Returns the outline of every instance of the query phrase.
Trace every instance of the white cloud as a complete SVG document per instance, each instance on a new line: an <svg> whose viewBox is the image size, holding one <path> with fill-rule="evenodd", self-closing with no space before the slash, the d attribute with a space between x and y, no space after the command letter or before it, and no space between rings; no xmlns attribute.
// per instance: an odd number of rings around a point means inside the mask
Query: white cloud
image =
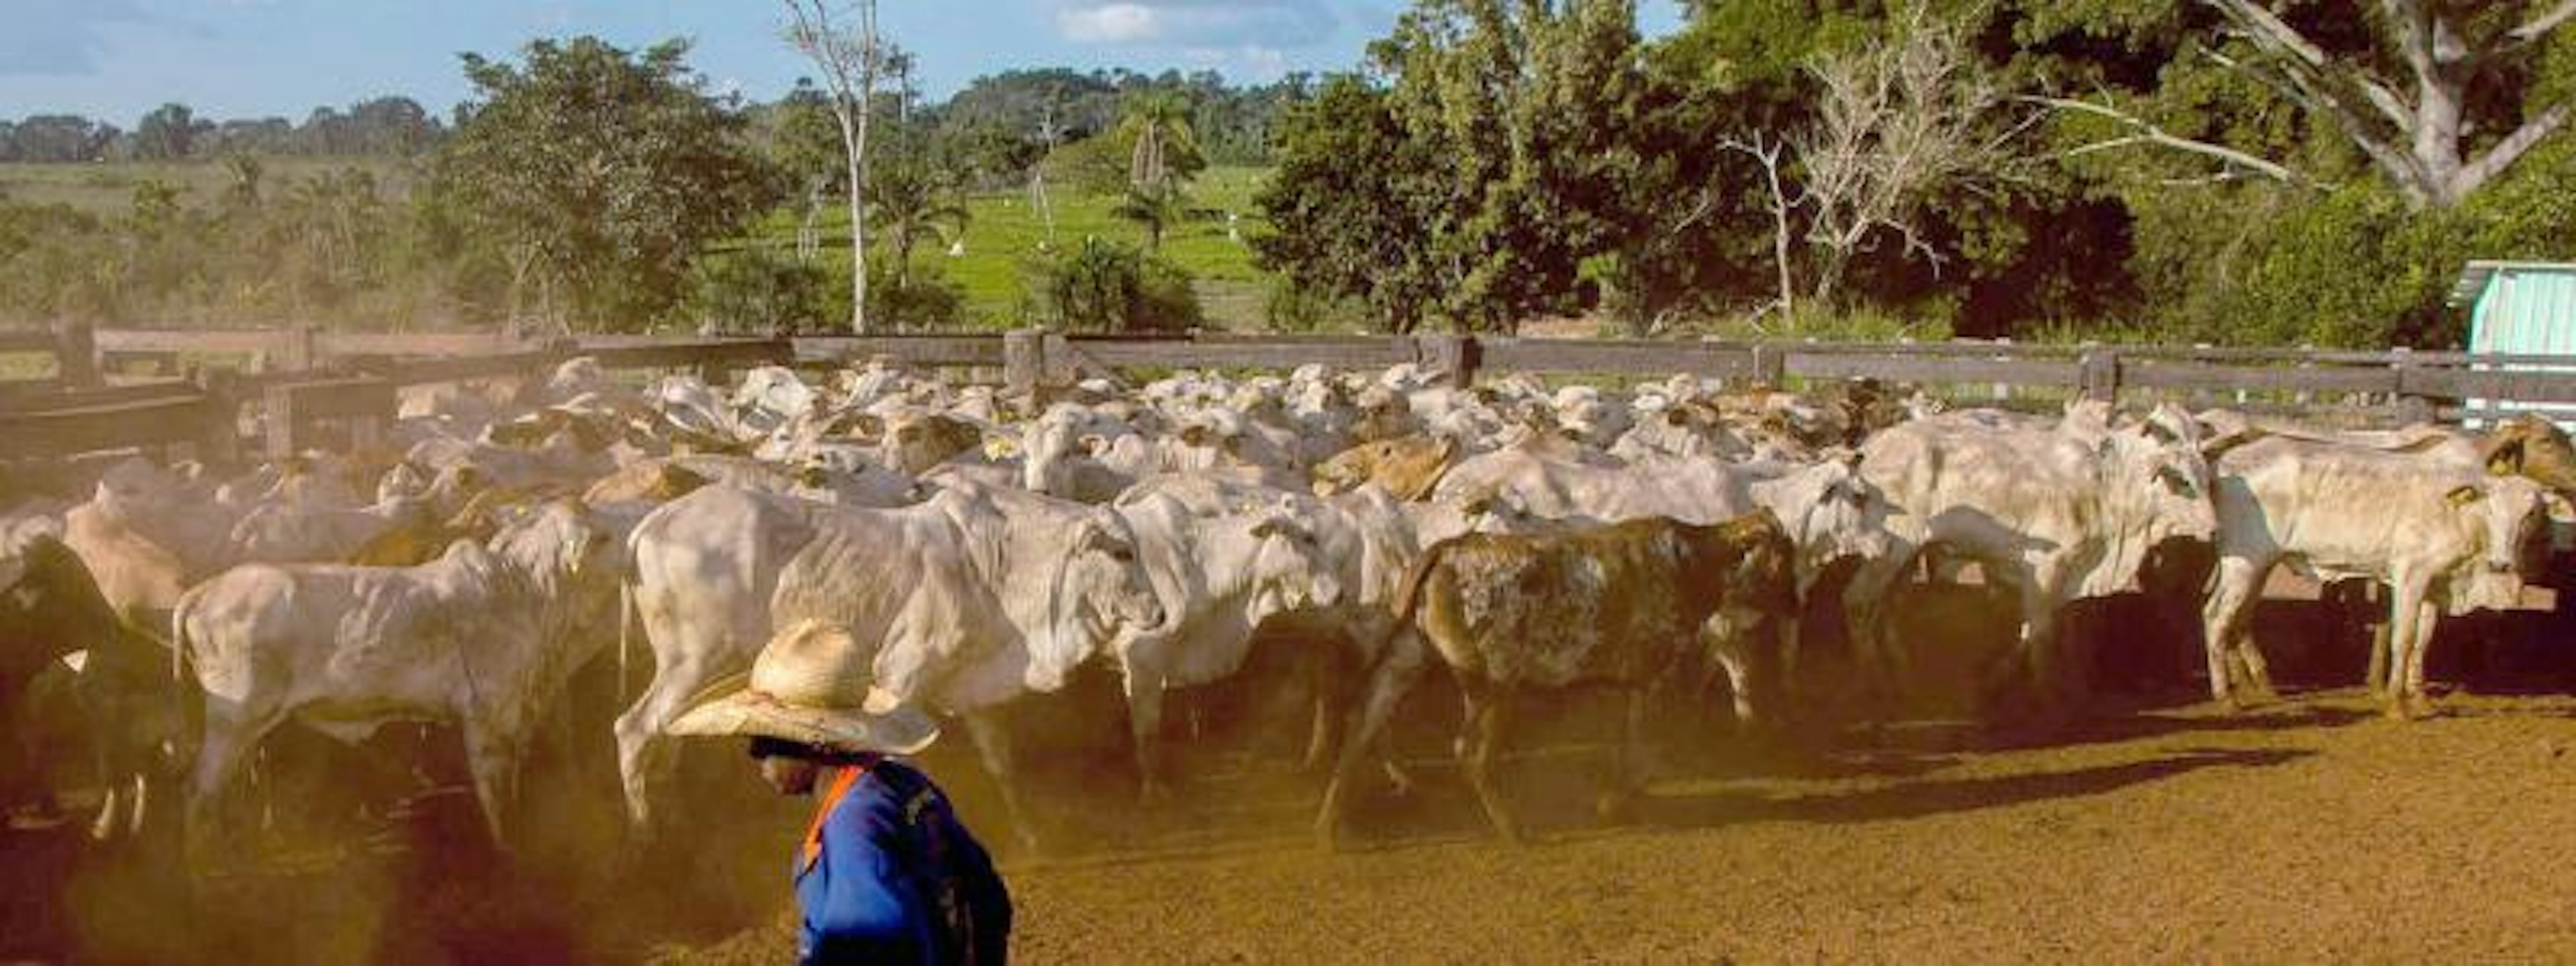
<svg viewBox="0 0 2576 966"><path fill-rule="evenodd" d="M1280 79L1289 70L1287 53L1277 48L1254 45L1233 48L1191 47L1182 51L1185 61L1194 67L1219 70L1235 81L1265 82Z"/></svg>
<svg viewBox="0 0 2576 966"><path fill-rule="evenodd" d="M1332 39L1340 21L1327 0L1058 0L1056 19L1059 34L1077 43L1123 45L1171 43L1197 49L1234 51L1256 47L1274 50L1312 46Z"/></svg>
<svg viewBox="0 0 2576 966"><path fill-rule="evenodd" d="M1120 2L1059 11L1056 17L1058 29L1067 39L1080 43L1124 44L1156 40L1162 34L1157 10L1138 3Z"/></svg>

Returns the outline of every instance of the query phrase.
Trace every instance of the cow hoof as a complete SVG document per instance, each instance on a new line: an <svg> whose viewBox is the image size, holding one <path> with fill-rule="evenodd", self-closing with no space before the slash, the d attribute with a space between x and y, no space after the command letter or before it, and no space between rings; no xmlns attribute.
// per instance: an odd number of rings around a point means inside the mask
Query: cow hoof
<svg viewBox="0 0 2576 966"><path fill-rule="evenodd" d="M2384 716L2390 721L2412 721L2417 719L2417 710L2407 702L2401 699L2392 699L2385 706L2383 710Z"/></svg>

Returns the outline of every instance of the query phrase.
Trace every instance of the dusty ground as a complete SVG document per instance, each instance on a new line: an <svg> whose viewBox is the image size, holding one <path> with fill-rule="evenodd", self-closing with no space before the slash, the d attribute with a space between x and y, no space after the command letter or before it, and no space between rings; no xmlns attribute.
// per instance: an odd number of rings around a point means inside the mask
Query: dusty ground
<svg viewBox="0 0 2576 966"><path fill-rule="evenodd" d="M1573 789L1545 786L1544 773L1591 767L1577 749L1546 749L1513 762L1513 782L1548 841L1518 850L1486 839L1459 784L1427 777L1417 804L1363 816L1370 845L1355 854L1322 855L1305 838L1303 810L1256 805L1200 785L1206 809L1238 822L1223 835L1009 869L1022 914L1014 948L1031 962L1753 960L2005 961L2038 959L2303 961L2560 960L2576 950L2576 842L2563 827L2576 806L2576 703L2564 698L2458 699L2442 720L2396 724L2348 692L2303 698L2233 718L2194 708L2110 722L2064 744L2033 749L1849 755L1793 773L1662 781L1637 825L1598 827ZM776 961L791 951L784 925L747 934L682 961Z"/></svg>
<svg viewBox="0 0 2576 966"><path fill-rule="evenodd" d="M1398 738L1420 781L1400 798L1372 782L1354 810L1350 853L1319 852L1308 830L1316 784L1290 766L1275 709L1217 693L1197 717L1175 709L1180 804L1147 810L1133 803L1110 687L1099 679L1026 711L1035 799L1047 804L1048 857L1005 857L1020 916L1014 948L1024 962L1779 960L1948 962L2052 959L2237 961L2566 960L2576 948L2576 839L2560 827L2576 809L2576 667L2557 632L2535 623L2490 645L2436 649L2435 677L2467 684L2436 721L2388 722L2355 690L2357 645L2273 646L2275 674L2305 693L2237 715L2171 700L2188 655L2127 648L2118 656L2166 676L2162 702L2105 694L2074 721L2044 727L1909 723L1873 731L1814 724L1794 737L1757 741L1664 711L1665 773L1633 822L1605 826L1592 815L1593 780L1606 769L1611 706L1595 694L1542 703L1516 735L1502 780L1541 843L1517 849L1494 842L1444 754L1455 699L1434 683L1410 705ZM678 853L611 873L615 803L598 775L538 787L522 824L544 842L509 866L487 856L459 796L431 797L325 847L270 844L251 868L199 885L194 904L141 857L78 864L60 837L0 836L0 882L65 887L71 945L86 961L423 962L571 961L784 962L792 955L784 864L805 804L762 800L737 752L705 750ZM1009 850L1007 827L963 742L943 742L926 761L988 843ZM1972 679L1973 654L1915 668L1923 682ZM56 949L21 915L0 937ZM2127 681L2147 672L2112 666L2100 677ZM1840 675L1824 654L1813 678Z"/></svg>

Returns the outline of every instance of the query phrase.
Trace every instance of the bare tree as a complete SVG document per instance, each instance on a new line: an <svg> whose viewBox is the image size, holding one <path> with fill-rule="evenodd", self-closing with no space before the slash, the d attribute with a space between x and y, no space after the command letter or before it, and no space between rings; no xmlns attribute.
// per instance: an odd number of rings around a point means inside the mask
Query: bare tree
<svg viewBox="0 0 2576 966"><path fill-rule="evenodd" d="M866 233L863 201L871 103L879 74L886 66L887 51L877 32L875 0L860 0L848 10L857 20L846 26L836 20L828 0L786 0L792 19L786 31L786 40L816 65L832 94L833 111L841 133L846 159L846 193L852 237L852 332L858 335L870 332L866 310Z"/></svg>
<svg viewBox="0 0 2576 966"><path fill-rule="evenodd" d="M1922 235L1920 221L1928 203L1956 193L1987 194L2028 176L2022 137L2043 114L2015 111L2015 102L1978 68L1954 24L1929 16L1916 4L1897 25L1898 35L1843 53L1820 55L1807 68L1819 87L1815 121L1786 140L1801 169L1794 203L1775 188L1775 220L1783 224L1792 204L1808 212L1806 238L1818 259L1811 293L1815 302L1831 306L1852 259L1891 237L1901 241L1908 256L1924 258L1938 271L1943 257ZM1764 164L1776 182L1779 164L1776 156ZM1751 149L1758 162L1766 150L1756 143Z"/></svg>
<svg viewBox="0 0 2576 966"><path fill-rule="evenodd" d="M2513 74L2505 68L2535 60L2542 41L2576 16L2576 0L2535 0L2523 5L2524 19L2501 19L2514 4L2447 2L2440 0L2353 0L2355 17L2338 23L2361 22L2371 43L2394 57L2333 52L2258 0L2197 0L2223 17L2228 36L2245 41L2250 58L2212 49L2202 51L2214 61L2268 86L2288 101L2332 124L2409 203L2419 208L2455 207L2569 122L2569 102L2537 103L2538 84L2525 87L2518 126L2489 143L2468 116L2474 82ZM2131 132L2078 151L2148 143L2217 158L2226 177L2244 171L2292 183L2308 180L2286 166L2220 145L2174 135L2107 103L2048 98L2051 107L2113 119Z"/></svg>
<svg viewBox="0 0 2576 966"><path fill-rule="evenodd" d="M1773 243L1778 292L1774 305L1765 307L1763 311L1776 308L1784 318L1794 321L1796 297L1792 268L1794 202L1784 189L1781 171L1785 146L1757 132L1749 139L1726 138L1720 147L1745 154L1762 168L1767 189L1766 208L1773 217L1774 227Z"/></svg>

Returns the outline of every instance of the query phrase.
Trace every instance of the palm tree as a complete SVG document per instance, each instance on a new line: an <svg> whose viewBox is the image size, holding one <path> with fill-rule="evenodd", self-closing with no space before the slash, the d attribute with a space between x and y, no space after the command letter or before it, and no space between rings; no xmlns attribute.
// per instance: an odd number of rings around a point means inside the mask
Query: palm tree
<svg viewBox="0 0 2576 966"><path fill-rule="evenodd" d="M971 214L958 198L953 185L930 166L917 159L888 157L871 166L866 187L868 221L892 249L898 288L909 288L911 255L917 244L924 241L940 242L952 240L964 231Z"/></svg>
<svg viewBox="0 0 2576 966"><path fill-rule="evenodd" d="M1176 187L1139 184L1129 186L1112 211L1113 216L1137 224L1144 234L1144 249L1148 252L1157 251L1166 231L1185 215L1185 200Z"/></svg>
<svg viewBox="0 0 2576 966"><path fill-rule="evenodd" d="M1131 184L1146 187L1166 186L1184 174L1173 169L1192 166L1185 159L1194 159L1199 155L1196 140L1190 124L1191 105L1186 96L1178 90L1149 90L1129 97L1121 127L1133 140L1129 175Z"/></svg>

